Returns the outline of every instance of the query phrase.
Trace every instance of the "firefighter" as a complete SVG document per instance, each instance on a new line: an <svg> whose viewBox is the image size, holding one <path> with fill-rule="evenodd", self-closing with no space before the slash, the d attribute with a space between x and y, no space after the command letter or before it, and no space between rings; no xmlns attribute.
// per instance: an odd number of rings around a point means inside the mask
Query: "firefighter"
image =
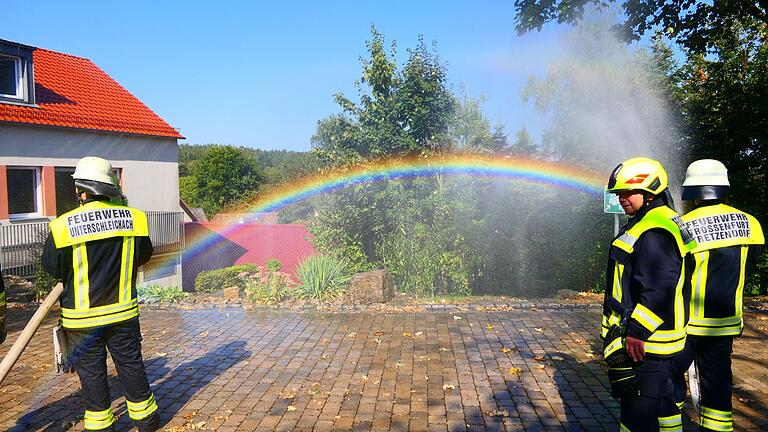
<svg viewBox="0 0 768 432"><path fill-rule="evenodd" d="M158 408L147 378L141 352L141 338L136 287L137 268L149 260L153 250L149 236L146 215L142 212L124 205L118 182L109 161L96 157L85 157L78 162L73 176L80 206L52 221L43 254L43 266L50 274L62 280L65 288L61 298L61 323L69 345L68 361L74 368L80 379L85 401L84 430L113 431L115 419L112 411L107 376L106 354L108 349L114 361L126 398L128 414L141 432L159 430Z"/></svg>
<svg viewBox="0 0 768 432"><path fill-rule="evenodd" d="M731 395L732 378L731 361L733 338L740 335L743 327L742 310L742 295L747 272L754 264L764 244L764 236L759 222L752 216L726 204L730 187L726 167L718 160L704 159L689 164L683 185L682 200L694 203L694 209L682 217L685 226L695 239L697 245L692 251L695 262L691 278L692 296L688 336L684 351L674 359L672 367L676 401L681 408L686 395L685 372L694 360L697 366L700 388L700 431L733 431Z"/></svg>
<svg viewBox="0 0 768 432"><path fill-rule="evenodd" d="M625 161L616 167L610 176L607 191L616 194L629 220L613 241L610 248L601 335L604 342L604 358L609 367L609 376L613 397L619 398L621 407L620 428L621 432L682 431L681 415L674 402L670 373L671 358L684 349L686 335L687 305L684 257L688 248L680 229L678 215L671 207L672 201L667 189L668 181L666 172L658 161L647 158L634 158Z"/></svg>

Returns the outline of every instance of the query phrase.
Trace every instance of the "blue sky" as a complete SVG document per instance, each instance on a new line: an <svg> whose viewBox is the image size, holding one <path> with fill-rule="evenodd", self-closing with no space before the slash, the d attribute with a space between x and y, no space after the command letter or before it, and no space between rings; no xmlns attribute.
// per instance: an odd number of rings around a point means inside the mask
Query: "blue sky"
<svg viewBox="0 0 768 432"><path fill-rule="evenodd" d="M556 39L564 28L553 26L545 32L518 37L515 32L513 2L390 1L386 2L186 2L59 2L37 0L33 2L14 2L4 5L4 15L22 18L3 21L0 38L89 58L187 137L188 144L219 143L271 149L308 150L317 121L337 111L331 96L338 91L355 97L354 81L360 77L360 57L365 55L365 43L373 23L389 42L397 40L400 65L406 49L414 46L420 33L427 42L436 41L442 60L448 64L448 76L456 92L463 84L471 96L485 95L484 111L492 122L501 121L510 135L524 125L536 135L541 129L541 121L531 105L523 104L520 93L530 75L544 75L548 61L557 56Z"/></svg>

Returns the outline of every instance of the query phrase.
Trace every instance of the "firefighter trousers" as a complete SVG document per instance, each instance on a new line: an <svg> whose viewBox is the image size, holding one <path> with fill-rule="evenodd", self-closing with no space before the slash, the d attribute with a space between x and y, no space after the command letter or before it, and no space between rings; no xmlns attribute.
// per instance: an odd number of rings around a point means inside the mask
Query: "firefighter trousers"
<svg viewBox="0 0 768 432"><path fill-rule="evenodd" d="M70 348L69 358L79 376L85 401L85 413L84 418L85 430L110 431L114 430L115 418L111 409L111 401L108 382L106 357L108 348L116 367L119 380L125 392L128 415L141 432L153 432L159 429L159 420L156 401L150 389L141 353L141 335L138 317L107 326L89 329L67 330L66 334Z"/></svg>
<svg viewBox="0 0 768 432"><path fill-rule="evenodd" d="M634 366L640 395L633 398L622 398L620 402L621 409L620 432L682 432L682 421L679 409L674 403L672 383L670 377L670 371L671 359L646 356L644 360Z"/></svg>
<svg viewBox="0 0 768 432"><path fill-rule="evenodd" d="M733 431L732 400L732 381L731 358L733 338L729 336L718 336L699 337L688 335L684 351L674 358L672 368L672 376L675 392L675 402L682 407L687 391L686 383L684 375L695 359L697 366L700 394L700 431Z"/></svg>

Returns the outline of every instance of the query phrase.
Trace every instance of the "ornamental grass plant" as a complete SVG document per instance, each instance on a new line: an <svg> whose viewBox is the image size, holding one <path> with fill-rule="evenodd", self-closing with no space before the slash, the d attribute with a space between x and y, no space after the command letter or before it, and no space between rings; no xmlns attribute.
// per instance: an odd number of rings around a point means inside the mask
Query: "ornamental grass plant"
<svg viewBox="0 0 768 432"><path fill-rule="evenodd" d="M331 256L318 255L306 258L300 265L297 272L300 283L295 292L296 297L305 299L326 300L331 300L336 298L343 294L351 279L352 275L343 261Z"/></svg>

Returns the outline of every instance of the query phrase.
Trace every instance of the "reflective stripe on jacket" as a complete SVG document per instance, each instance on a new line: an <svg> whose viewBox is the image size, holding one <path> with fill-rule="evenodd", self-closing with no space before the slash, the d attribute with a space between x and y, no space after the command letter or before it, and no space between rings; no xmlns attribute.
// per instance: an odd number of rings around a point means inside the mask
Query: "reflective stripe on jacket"
<svg viewBox="0 0 768 432"><path fill-rule="evenodd" d="M689 290L686 283L684 258L691 246L684 241L679 225L678 214L658 200L641 210L612 242L608 267L608 275L602 321L602 334L604 338L611 325L618 325L626 318L627 334L645 341L645 349L648 354L660 357L669 357L681 351L685 345Z"/></svg>
<svg viewBox="0 0 768 432"><path fill-rule="evenodd" d="M46 242L43 258L43 264L48 272L64 281L64 291L61 298L61 321L63 327L73 329L91 328L121 322L138 316L138 305L135 287L137 268L151 258L152 246L149 238L146 215L139 210L103 201L91 201L59 217L50 223L51 233Z"/></svg>
<svg viewBox="0 0 768 432"><path fill-rule="evenodd" d="M695 262L691 279L692 292L690 317L687 334L699 336L737 336L741 334L743 326L742 309L743 295L750 245L764 245L764 236L759 222L751 215L724 204L701 206L681 217L686 228L697 241L697 245L692 251Z"/></svg>

